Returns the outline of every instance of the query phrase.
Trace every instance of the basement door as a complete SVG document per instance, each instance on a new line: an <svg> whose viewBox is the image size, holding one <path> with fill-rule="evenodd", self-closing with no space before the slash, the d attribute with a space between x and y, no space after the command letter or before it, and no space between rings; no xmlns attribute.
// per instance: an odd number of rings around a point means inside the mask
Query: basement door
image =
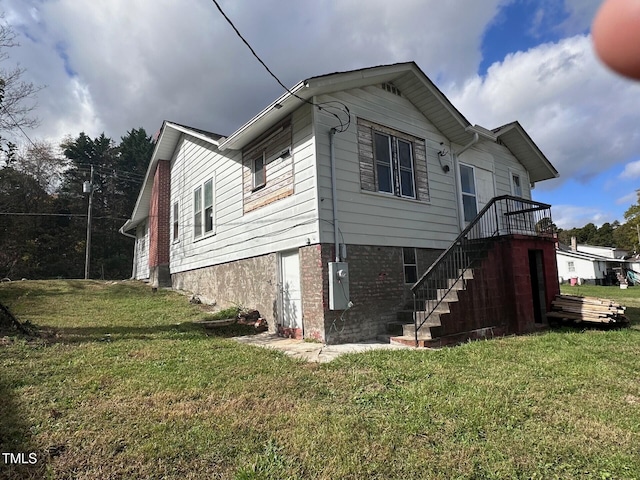
<svg viewBox="0 0 640 480"><path fill-rule="evenodd" d="M300 268L299 256L298 249L280 253L280 295L281 317L282 320L280 333L289 336L302 338L302 318L301 295Z"/></svg>

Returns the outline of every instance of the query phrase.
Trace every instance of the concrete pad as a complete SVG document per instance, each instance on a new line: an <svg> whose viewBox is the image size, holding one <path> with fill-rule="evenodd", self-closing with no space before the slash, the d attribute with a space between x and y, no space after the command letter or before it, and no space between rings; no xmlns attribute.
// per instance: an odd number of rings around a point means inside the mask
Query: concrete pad
<svg viewBox="0 0 640 480"><path fill-rule="evenodd" d="M376 349L389 349L394 350L412 348L404 345L394 345L371 340L372 341L334 345L326 345L319 343L280 337L276 335L266 332L261 334L238 337L234 337L235 340L241 343L279 350L290 356L307 362L324 363L329 362L341 355L349 353L358 353Z"/></svg>

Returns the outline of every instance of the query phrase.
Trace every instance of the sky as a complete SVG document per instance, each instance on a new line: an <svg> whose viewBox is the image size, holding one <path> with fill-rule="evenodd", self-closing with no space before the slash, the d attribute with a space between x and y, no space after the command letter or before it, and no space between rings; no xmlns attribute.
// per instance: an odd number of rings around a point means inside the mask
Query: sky
<svg viewBox="0 0 640 480"><path fill-rule="evenodd" d="M622 220L624 211L635 202L640 176L640 84L609 72L594 55L589 30L600 0L369 0L363 9L361 0L264 0L249 2L220 0L221 6L272 71L288 86L315 75L414 60L471 123L492 129L517 119L561 174L560 178L536 184L533 199L552 204L554 222L562 229ZM94 137L104 133L117 141L133 128L143 127L150 134L156 133L165 119L227 136L283 93L222 17L211 0L90 0L0 0L5 21L19 33L20 47L11 48L2 68L17 64L26 69L23 79L46 87L38 93L36 114L41 125L25 133L31 138L59 143L64 137L82 132Z"/></svg>

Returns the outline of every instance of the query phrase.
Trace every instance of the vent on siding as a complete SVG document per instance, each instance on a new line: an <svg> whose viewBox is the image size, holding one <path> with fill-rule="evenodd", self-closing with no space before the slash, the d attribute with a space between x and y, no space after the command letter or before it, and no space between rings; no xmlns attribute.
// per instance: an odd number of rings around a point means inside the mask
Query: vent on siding
<svg viewBox="0 0 640 480"><path fill-rule="evenodd" d="M389 82L381 84L381 88L395 95L400 96L401 96L401 92L400 91L396 86Z"/></svg>

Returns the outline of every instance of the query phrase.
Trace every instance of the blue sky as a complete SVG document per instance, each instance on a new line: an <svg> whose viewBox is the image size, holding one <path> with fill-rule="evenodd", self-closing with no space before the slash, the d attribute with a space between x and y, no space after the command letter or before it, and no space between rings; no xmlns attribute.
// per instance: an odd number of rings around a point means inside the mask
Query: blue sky
<svg viewBox="0 0 640 480"><path fill-rule="evenodd" d="M294 0L263 0L249 3L221 0L223 8L265 61L287 86L318 74L414 60L471 122L491 129L517 119L560 172L562 178L537 185L533 197L553 205L554 221L564 228L619 219L634 200L640 177L640 85L612 74L595 58L589 35L590 24L601 0L395 0L369 0L364 10L360 0L301 2ZM59 143L62 138L84 132L94 137L103 133L117 139L133 128L143 127L150 133L157 131L165 119L223 134L230 134L283 92L242 44L209 0L93 0L79 9L77 0L2 0L6 21L20 33L20 48L10 49L11 60L26 68L25 79L47 87L38 94L39 128L29 133L31 137Z"/></svg>
<svg viewBox="0 0 640 480"><path fill-rule="evenodd" d="M635 190L640 188L637 175L632 174L634 162L640 160L640 155L637 154L629 158L629 162L609 165L607 158L602 158L601 167L598 172L587 172L567 177L561 169L562 180L539 185L533 193L534 199L558 206L563 206L559 220L567 228L593 222L597 225L615 220L624 222L624 213L629 206L636 203L637 197ZM570 17L560 2L553 4L547 4L543 9L539 1L516 1L504 7L488 26L483 36L481 49L483 58L479 66L478 74L485 76L492 64L501 62L506 56L518 51L525 52L541 44L559 42L567 32L560 28ZM589 27L570 33L588 35Z"/></svg>

